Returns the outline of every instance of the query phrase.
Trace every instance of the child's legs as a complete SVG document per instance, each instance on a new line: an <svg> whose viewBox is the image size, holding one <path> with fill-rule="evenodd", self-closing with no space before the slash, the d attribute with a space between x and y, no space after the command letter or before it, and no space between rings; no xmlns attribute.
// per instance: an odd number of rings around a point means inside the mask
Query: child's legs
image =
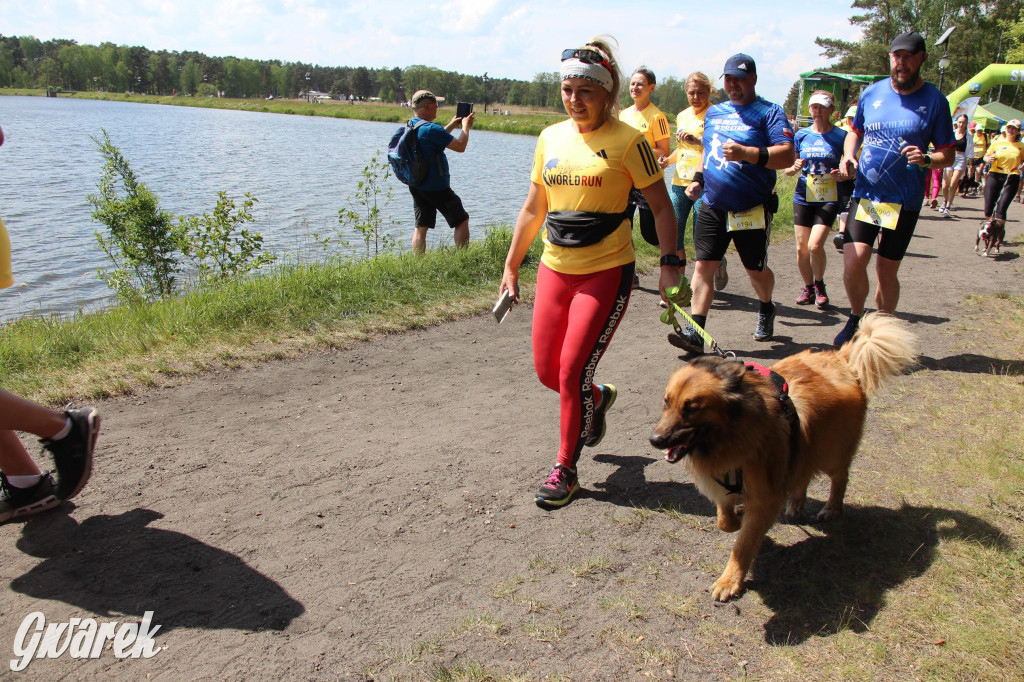
<svg viewBox="0 0 1024 682"><path fill-rule="evenodd" d="M30 433L42 438L52 437L64 428L66 421L65 415L61 412L47 408L4 390L0 388L0 431L21 431Z"/></svg>
<svg viewBox="0 0 1024 682"><path fill-rule="evenodd" d="M0 433L0 469L6 476L39 475L41 471L25 449L17 435L12 431L3 429Z"/></svg>

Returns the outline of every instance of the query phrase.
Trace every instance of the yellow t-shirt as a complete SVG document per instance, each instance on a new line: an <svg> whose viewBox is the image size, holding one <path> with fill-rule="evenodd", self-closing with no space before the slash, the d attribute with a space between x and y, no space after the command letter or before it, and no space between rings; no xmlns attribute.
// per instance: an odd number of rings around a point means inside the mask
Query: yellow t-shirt
<svg viewBox="0 0 1024 682"><path fill-rule="evenodd" d="M692 182L694 174L701 169L703 147L701 143L693 143L679 142L676 149L669 158L669 162L675 164L672 184L678 186L687 186ZM704 119L709 107L698 114L690 107L678 114L676 123L677 133L689 133L699 140L703 139Z"/></svg>
<svg viewBox="0 0 1024 682"><path fill-rule="evenodd" d="M984 132L974 132L974 158L979 159L984 156L987 143L987 139Z"/></svg>
<svg viewBox="0 0 1024 682"><path fill-rule="evenodd" d="M643 132L650 146L654 150L658 141L666 139L670 137L669 121L666 115L652 102L642 111L637 111L635 104L620 112L619 119L637 130Z"/></svg>
<svg viewBox="0 0 1024 682"><path fill-rule="evenodd" d="M608 121L597 130L586 134L578 133L571 119L548 127L540 134L535 151L531 179L545 190L548 211L581 211L601 213L622 213L626 208L630 187L644 188L663 180L664 175L647 140L633 128L615 120ZM545 228L543 236L545 246L541 261L554 271L566 274L587 274L634 262L631 220L624 219L619 228L597 243L581 247L565 247L551 244Z"/></svg>
<svg viewBox="0 0 1024 682"><path fill-rule="evenodd" d="M1018 142L1011 142L1001 137L993 142L986 152L986 156L990 155L995 157L991 168L992 172L1007 174L1017 174L1018 168L1024 161L1024 143Z"/></svg>
<svg viewBox="0 0 1024 682"><path fill-rule="evenodd" d="M10 287L14 282L12 275L11 265L10 242L2 219L0 219L0 289Z"/></svg>

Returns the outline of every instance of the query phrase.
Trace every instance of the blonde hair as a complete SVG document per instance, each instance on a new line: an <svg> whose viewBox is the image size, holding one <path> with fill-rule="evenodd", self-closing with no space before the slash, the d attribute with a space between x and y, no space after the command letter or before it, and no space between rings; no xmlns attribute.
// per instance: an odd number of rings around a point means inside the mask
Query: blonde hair
<svg viewBox="0 0 1024 682"><path fill-rule="evenodd" d="M612 83L611 89L608 93L608 100L604 106L605 121L617 119L620 108L619 102L621 93L622 75L612 45L618 45L615 38L606 34L602 34L593 37L587 41L586 46L595 48L606 58L611 69Z"/></svg>
<svg viewBox="0 0 1024 682"><path fill-rule="evenodd" d="M696 85L710 94L712 89L711 82L708 76L702 72L697 71L688 75L684 84L684 90L688 89L689 85L692 83Z"/></svg>

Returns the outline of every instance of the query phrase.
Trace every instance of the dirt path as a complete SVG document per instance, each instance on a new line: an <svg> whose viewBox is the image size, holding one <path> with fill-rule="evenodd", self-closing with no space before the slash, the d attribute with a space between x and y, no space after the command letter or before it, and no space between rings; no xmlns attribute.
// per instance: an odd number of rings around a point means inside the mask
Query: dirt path
<svg viewBox="0 0 1024 682"><path fill-rule="evenodd" d="M96 660L36 660L28 669L33 678L180 679L421 679L463 666L539 678L560 675L570 679L699 678L771 673L757 666L765 648L781 639L798 643L827 628L841 613L797 611L782 596L784 576L760 579L819 551L800 526L776 526L744 598L725 606L713 606L708 590L724 562L732 539L714 529L713 508L695 491L682 467L665 464L648 442L668 375L681 361L665 335L649 273L599 370L598 381L613 381L620 391L603 444L580 461L582 496L566 508L550 514L535 507L531 496L552 463L557 445L557 398L536 381L531 362L529 309L517 308L500 328L488 315L250 370L214 372L180 387L102 403L104 422L93 481L66 511L0 527L4 590L0 596L0 650L10 653L21 620L35 610L54 623L76 617L135 622L152 610L160 653L148 660L117 660L109 649ZM926 367L948 367L986 360L955 355L949 333L963 317L962 297L968 293L1021 292L1021 205L1011 208L1010 246L998 260L981 258L971 251L982 200L960 200L954 221L926 208L902 271L901 312L921 336ZM708 323L712 335L743 358L770 362L798 350L828 345L845 318L840 256L828 245L830 295L839 309L826 312L791 305L799 286L791 243L771 250L781 308L774 343L751 341L756 300L735 257L727 290L718 295ZM872 461L867 440L851 480L852 515L865 495L883 517L899 505L883 491L867 491L856 470ZM706 647L703 635L742 624L751 636ZM882 584L867 607L867 619L885 602ZM824 486L811 488L810 512L821 504Z"/></svg>

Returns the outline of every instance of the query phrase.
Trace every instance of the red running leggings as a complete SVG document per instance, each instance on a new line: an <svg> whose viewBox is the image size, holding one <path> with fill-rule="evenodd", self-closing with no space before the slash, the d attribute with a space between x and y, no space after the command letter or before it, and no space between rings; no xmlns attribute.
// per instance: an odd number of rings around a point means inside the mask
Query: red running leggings
<svg viewBox="0 0 1024 682"><path fill-rule="evenodd" d="M566 467L574 467L590 432L598 393L592 384L596 368L628 306L635 267L633 263L590 274L570 275L555 272L542 263L539 267L533 317L532 341L535 368L542 384L560 394L560 445L556 461Z"/></svg>

